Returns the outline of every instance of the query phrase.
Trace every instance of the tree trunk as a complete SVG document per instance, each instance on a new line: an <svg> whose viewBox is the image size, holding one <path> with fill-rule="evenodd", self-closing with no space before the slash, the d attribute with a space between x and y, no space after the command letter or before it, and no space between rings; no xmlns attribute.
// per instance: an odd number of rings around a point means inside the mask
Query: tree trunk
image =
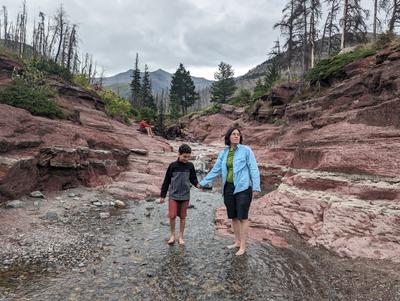
<svg viewBox="0 0 400 301"><path fill-rule="evenodd" d="M374 0L374 9L373 30L373 40L376 41L377 27L377 10L378 0Z"/></svg>
<svg viewBox="0 0 400 301"><path fill-rule="evenodd" d="M343 12L342 27L341 45L341 49L345 48L346 42L345 40L346 36L346 28L347 20L348 0L344 0L344 8Z"/></svg>

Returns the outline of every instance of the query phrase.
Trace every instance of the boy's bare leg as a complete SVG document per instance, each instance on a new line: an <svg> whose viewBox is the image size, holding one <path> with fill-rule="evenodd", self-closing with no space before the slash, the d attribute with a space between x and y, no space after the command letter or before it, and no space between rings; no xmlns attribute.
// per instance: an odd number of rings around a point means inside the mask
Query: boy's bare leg
<svg viewBox="0 0 400 301"><path fill-rule="evenodd" d="M173 243L174 245L175 239L175 232L176 218L170 218L170 237L168 241L168 244L172 245Z"/></svg>
<svg viewBox="0 0 400 301"><path fill-rule="evenodd" d="M235 239L235 243L226 247L229 249L238 248L240 247L241 239L240 226L240 222L237 218L233 218L235 219L232 219L232 226L234 231Z"/></svg>
<svg viewBox="0 0 400 301"><path fill-rule="evenodd" d="M184 232L186 219L180 219L180 227L179 240L179 244L184 245L185 243L183 237L184 239Z"/></svg>
<svg viewBox="0 0 400 301"><path fill-rule="evenodd" d="M239 256L244 254L246 251L246 245L248 234L249 220L247 219L246 219L238 221L240 222L240 231L241 239L240 246L239 250L234 254L238 256Z"/></svg>
<svg viewBox="0 0 400 301"><path fill-rule="evenodd" d="M147 133L149 137L152 137L151 130L151 128L147 127L146 126Z"/></svg>

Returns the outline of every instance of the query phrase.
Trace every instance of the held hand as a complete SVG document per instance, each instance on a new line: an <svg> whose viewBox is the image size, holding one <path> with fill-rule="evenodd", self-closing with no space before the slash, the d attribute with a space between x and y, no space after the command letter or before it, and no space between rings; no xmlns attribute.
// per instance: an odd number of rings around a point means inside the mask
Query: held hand
<svg viewBox="0 0 400 301"><path fill-rule="evenodd" d="M257 191L253 191L252 198L255 199L259 198L260 194L261 193Z"/></svg>
<svg viewBox="0 0 400 301"><path fill-rule="evenodd" d="M196 188L203 190L203 187L198 183L196 186Z"/></svg>
<svg viewBox="0 0 400 301"><path fill-rule="evenodd" d="M165 200L164 198L160 198L160 204L162 204L166 201Z"/></svg>

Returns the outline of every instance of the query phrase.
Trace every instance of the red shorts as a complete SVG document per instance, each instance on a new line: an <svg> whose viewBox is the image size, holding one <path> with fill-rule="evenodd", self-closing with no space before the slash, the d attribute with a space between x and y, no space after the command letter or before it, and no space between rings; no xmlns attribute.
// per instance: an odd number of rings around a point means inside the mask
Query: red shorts
<svg viewBox="0 0 400 301"><path fill-rule="evenodd" d="M168 217L172 219L176 218L178 215L180 218L181 219L185 219L187 215L187 211L189 204L189 200L183 201L178 201L171 199L170 198L168 206L169 212Z"/></svg>

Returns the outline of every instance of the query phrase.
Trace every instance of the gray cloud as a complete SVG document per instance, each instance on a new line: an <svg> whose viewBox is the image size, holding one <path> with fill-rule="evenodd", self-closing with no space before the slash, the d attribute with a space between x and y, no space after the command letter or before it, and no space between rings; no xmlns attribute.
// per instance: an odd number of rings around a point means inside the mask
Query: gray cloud
<svg viewBox="0 0 400 301"><path fill-rule="evenodd" d="M149 1L135 0L71 0L65 1L43 0L27 0L30 22L42 10L48 15L53 15L62 2L71 22L78 24L82 51L92 53L98 65L103 66L107 74L111 75L132 68L136 51L140 54L141 65L148 64L151 70L160 68L173 72L181 61L195 76L205 76L211 79L219 61L230 63L239 75L265 60L268 53L279 33L271 28L279 19L285 2L280 0L153 0ZM2 3L8 7L10 17L14 18L22 2L15 0L3 0Z"/></svg>

